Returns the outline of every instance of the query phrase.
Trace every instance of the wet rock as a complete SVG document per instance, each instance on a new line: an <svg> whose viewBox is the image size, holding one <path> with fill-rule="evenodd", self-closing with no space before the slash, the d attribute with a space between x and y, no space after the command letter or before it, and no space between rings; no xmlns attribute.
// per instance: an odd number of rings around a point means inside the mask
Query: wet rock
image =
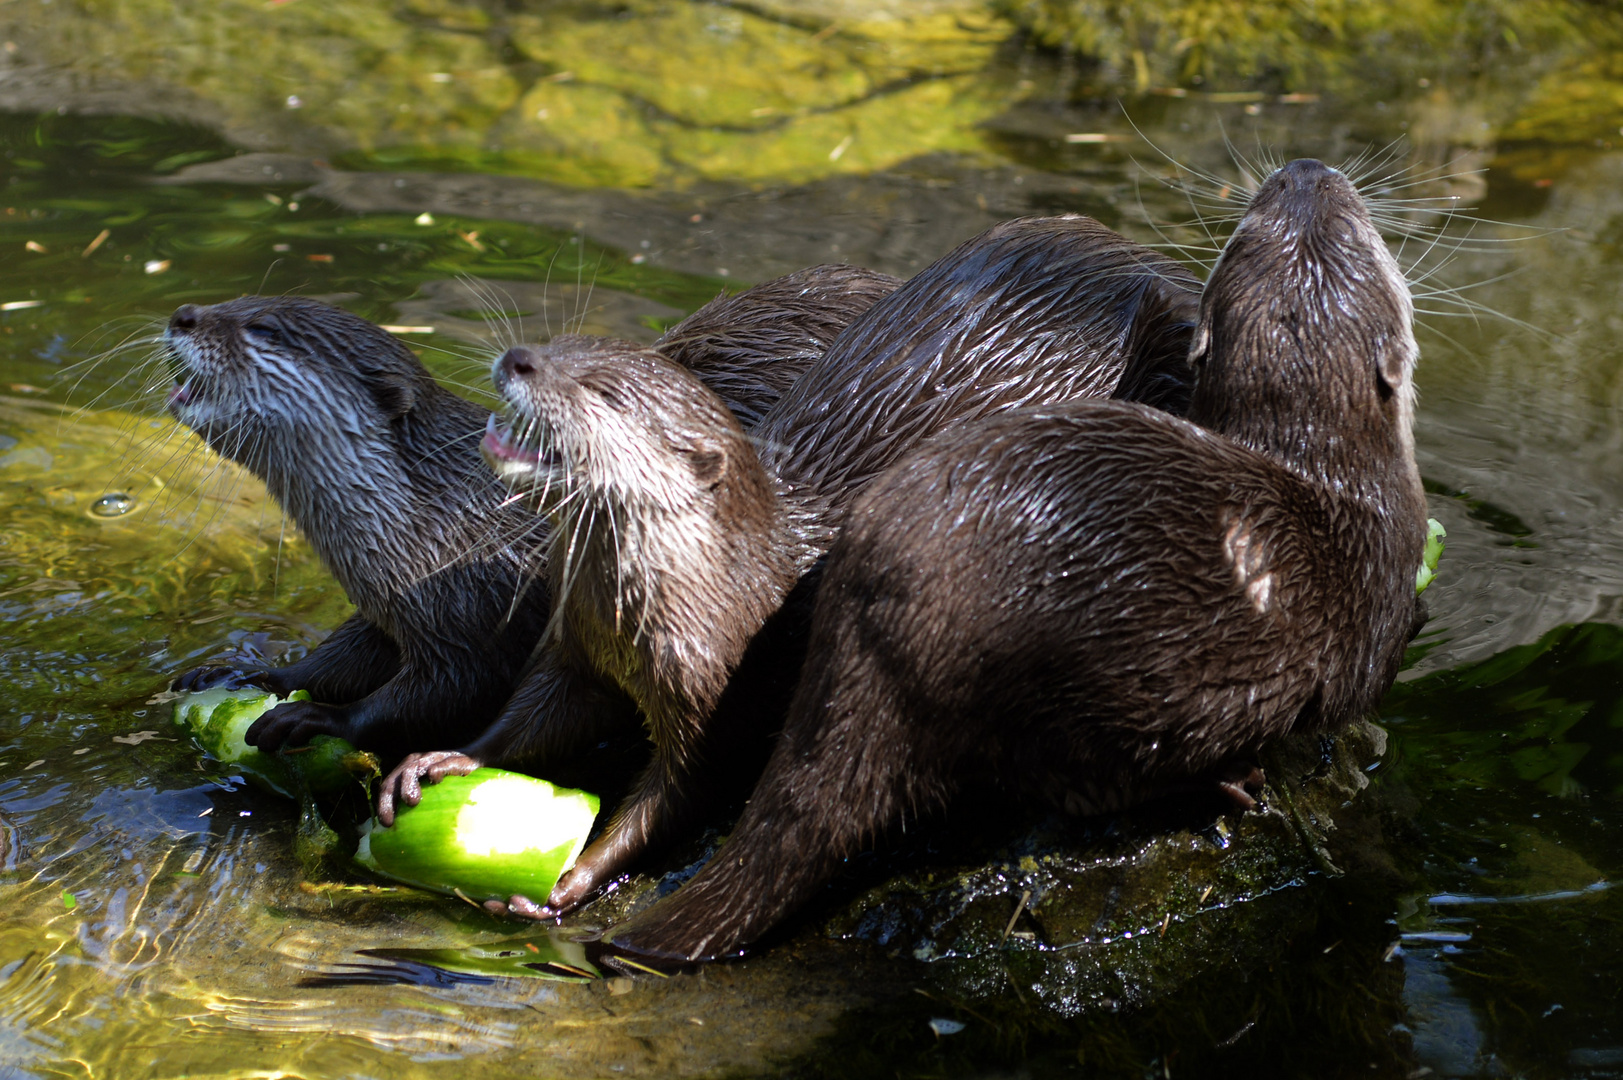
<svg viewBox="0 0 1623 1080"><path fill-rule="evenodd" d="M1396 878L1381 832L1381 805L1364 790L1386 747L1386 732L1374 724L1358 723L1334 735L1291 738L1267 749L1261 760L1269 779L1258 811L1222 813L1222 801L1169 800L1114 817L1076 822L1050 819L1029 827L1011 843L1002 823L947 822L923 841L852 861L855 871L812 904L788 934L764 945L764 953L827 954L834 942L871 944L893 960L921 962L939 992L974 999L997 998L1016 985L1047 1010L1066 1016L1151 1003L1218 969L1249 969L1272 962L1291 933L1313 920L1317 902L1301 895L1310 879L1356 875L1388 883ZM691 853L686 866L657 880L638 874L581 913L581 926L615 923L681 885L718 847L713 835ZM855 878L869 886L852 899L849 894Z"/></svg>
<svg viewBox="0 0 1623 1080"><path fill-rule="evenodd" d="M1380 872L1384 858L1373 800L1360 797L1387 743L1383 729L1361 722L1330 738L1298 737L1269 748L1262 760L1269 779L1261 810L1195 819L1176 807L1153 806L1081 828L1046 822L978 865L912 867L862 895L822 927L832 937L870 941L893 954L940 965L945 984L976 995L999 991L1013 969L1047 1007L1066 1014L1107 1003L1141 1002L1174 989L1217 965L1268 957L1300 909L1275 898L1317 875Z"/></svg>

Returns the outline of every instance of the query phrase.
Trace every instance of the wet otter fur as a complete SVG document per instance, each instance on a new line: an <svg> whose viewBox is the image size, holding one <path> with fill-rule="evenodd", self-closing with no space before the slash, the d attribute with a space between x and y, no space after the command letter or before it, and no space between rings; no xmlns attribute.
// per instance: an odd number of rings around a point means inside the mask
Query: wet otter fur
<svg viewBox="0 0 1623 1080"><path fill-rule="evenodd" d="M170 410L218 450L263 478L359 610L300 662L279 669L204 667L180 676L176 689L253 684L283 695L306 688L315 701L281 704L256 722L247 739L269 751L325 732L392 755L465 741L483 729L510 694L550 614L550 595L538 569L547 542L545 525L522 507L508 505L507 492L481 460L477 442L489 413L440 387L412 353L384 330L336 308L297 297L250 297L210 307L184 306L173 315L166 337L187 377L171 396ZM824 264L709 302L660 338L660 346L713 382L722 401L745 415L757 415L857 316L900 283L896 278L855 267Z"/></svg>
<svg viewBox="0 0 1623 1080"><path fill-rule="evenodd" d="M169 410L217 451L260 476L358 609L305 659L276 669L198 668L179 677L177 690L253 683L280 695L306 688L315 700L280 704L251 727L247 740L268 751L321 734L338 735L361 747L394 753L477 733L500 707L529 656L550 611L547 589L528 570L545 535L520 507L504 506L505 491L479 460L476 442L488 412L443 389L410 350L379 327L339 309L299 297L247 297L207 307L184 305L173 314L165 337L181 370Z"/></svg>
<svg viewBox="0 0 1623 1080"><path fill-rule="evenodd" d="M797 906L849 856L901 818L940 809L971 771L1076 810L1105 810L1141 800L1222 768L1286 732L1333 728L1369 712L1395 678L1415 613L1414 583L1425 537L1425 503L1413 454L1412 309L1408 289L1355 188L1340 172L1308 159L1281 167L1258 190L1206 286L1191 356L1199 373L1187 421L1123 402L1083 402L1011 412L949 433L921 448L860 495L829 558L801 683L770 763L730 839L691 882L608 935L608 948L670 964L736 956Z"/></svg>
<svg viewBox="0 0 1623 1080"><path fill-rule="evenodd" d="M725 403L746 429L754 428L788 388L825 352L852 320L902 284L892 275L848 265L824 264L789 274L732 295L723 294L703 306L656 340L653 349L697 374Z"/></svg>
<svg viewBox="0 0 1623 1080"><path fill-rule="evenodd" d="M497 723L462 750L413 756L384 781L379 819L389 821L397 801L416 803L421 785L489 763L553 770L633 708L642 715L654 746L654 761L609 825L539 909L528 897L512 899L519 913L544 916L575 906L658 842L691 825L707 794L724 785L714 762L776 726L792 689L809 609L782 605L836 536L848 497L920 440L956 424L1032 402L1132 392L1176 409L1188 399L1187 345L1195 317L1196 283L1187 270L1086 217L1007 222L959 247L859 317L769 412L747 441L728 423L703 386L630 346L572 340L510 350L497 365L495 381L514 408L514 430L487 435L486 451L514 491L532 491L555 520L550 580L565 604L560 640L541 655ZM661 386L653 399L635 389L644 379Z"/></svg>

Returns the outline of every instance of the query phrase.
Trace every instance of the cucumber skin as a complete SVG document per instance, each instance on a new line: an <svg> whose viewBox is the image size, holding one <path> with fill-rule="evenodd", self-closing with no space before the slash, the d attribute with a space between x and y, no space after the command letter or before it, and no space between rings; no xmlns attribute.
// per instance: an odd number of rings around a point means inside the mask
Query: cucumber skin
<svg viewBox="0 0 1623 1080"><path fill-rule="evenodd" d="M269 755L247 745L242 738L251 723L284 700L264 691L233 691L209 690L181 697L174 704L173 717L176 724L187 729L196 744L210 756L237 769L253 784L285 798L299 800L302 790L319 797L337 794L356 780L342 763L345 756L354 753L354 747L343 739L325 735L315 736L306 747ZM286 701L309 700L309 693L300 689L289 696Z"/></svg>

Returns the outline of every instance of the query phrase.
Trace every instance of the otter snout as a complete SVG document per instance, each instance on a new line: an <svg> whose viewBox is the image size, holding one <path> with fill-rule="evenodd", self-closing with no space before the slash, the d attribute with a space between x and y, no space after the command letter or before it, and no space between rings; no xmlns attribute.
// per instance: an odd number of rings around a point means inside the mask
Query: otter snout
<svg viewBox="0 0 1623 1080"><path fill-rule="evenodd" d="M540 358L534 350L526 346L514 346L502 354L493 366L492 378L498 390L504 392L511 381L516 378L520 379L532 376L536 373Z"/></svg>
<svg viewBox="0 0 1623 1080"><path fill-rule="evenodd" d="M1315 159L1304 158L1292 160L1277 171L1278 182L1288 190L1310 190L1341 174L1336 170Z"/></svg>
<svg viewBox="0 0 1623 1080"><path fill-rule="evenodd" d="M192 304L184 304L175 310L168 323L170 331L184 332L194 330L198 326L201 310L199 306Z"/></svg>

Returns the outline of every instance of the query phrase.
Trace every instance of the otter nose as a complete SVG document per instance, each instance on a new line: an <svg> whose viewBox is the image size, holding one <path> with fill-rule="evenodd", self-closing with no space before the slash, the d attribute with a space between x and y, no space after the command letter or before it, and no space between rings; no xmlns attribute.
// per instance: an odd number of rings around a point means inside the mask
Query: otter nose
<svg viewBox="0 0 1623 1080"><path fill-rule="evenodd" d="M526 377L535 373L537 360L536 354L529 349L521 346L516 346L507 350L497 362L497 378Z"/></svg>
<svg viewBox="0 0 1623 1080"><path fill-rule="evenodd" d="M1305 158L1293 160L1280 168L1279 173L1282 182L1291 188L1311 189L1327 178L1336 174L1335 170L1316 159Z"/></svg>
<svg viewBox="0 0 1623 1080"><path fill-rule="evenodd" d="M173 313L169 322L169 327L173 330L188 331L196 328L199 318L200 308L192 304L186 304L181 306Z"/></svg>

